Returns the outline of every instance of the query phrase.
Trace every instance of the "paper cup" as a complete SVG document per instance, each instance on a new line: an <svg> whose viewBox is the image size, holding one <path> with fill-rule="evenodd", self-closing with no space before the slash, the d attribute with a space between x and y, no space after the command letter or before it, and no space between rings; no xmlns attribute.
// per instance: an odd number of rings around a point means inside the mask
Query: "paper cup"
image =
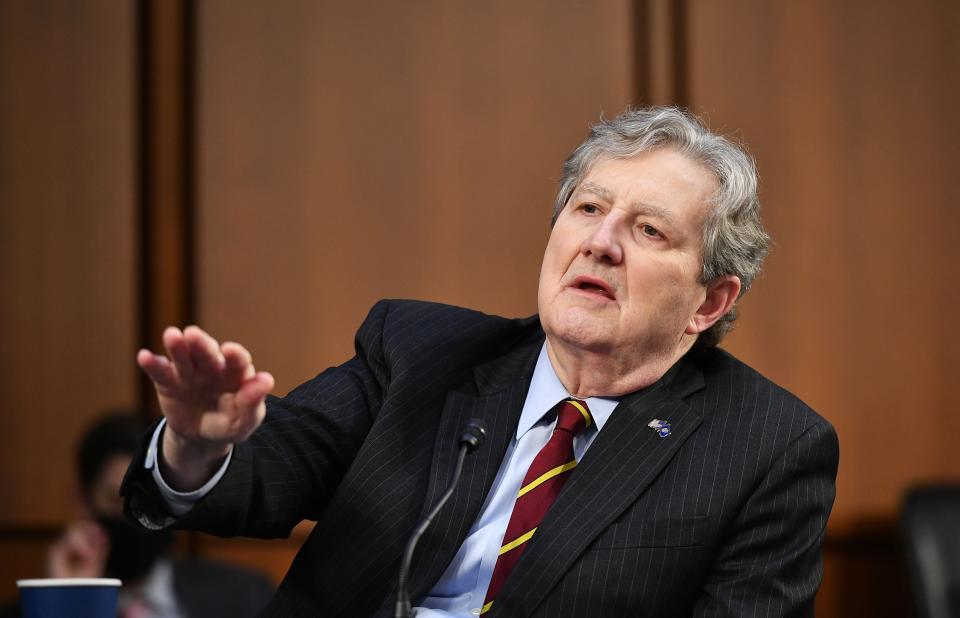
<svg viewBox="0 0 960 618"><path fill-rule="evenodd" d="M20 590L22 618L116 618L118 595L121 584L120 579L102 578L65 578L59 579L49 578L47 579L27 579L17 580L17 585Z"/></svg>

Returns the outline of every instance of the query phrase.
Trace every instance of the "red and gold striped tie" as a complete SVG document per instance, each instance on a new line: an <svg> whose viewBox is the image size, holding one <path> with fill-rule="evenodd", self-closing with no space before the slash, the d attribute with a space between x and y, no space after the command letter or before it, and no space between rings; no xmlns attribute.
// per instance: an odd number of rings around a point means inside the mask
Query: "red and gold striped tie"
<svg viewBox="0 0 960 618"><path fill-rule="evenodd" d="M481 614L488 612L491 608L494 600L553 502L577 463L573 449L573 438L593 422L586 403L578 400L569 399L558 404L558 420L551 438L535 457L524 478L513 509L493 573Z"/></svg>

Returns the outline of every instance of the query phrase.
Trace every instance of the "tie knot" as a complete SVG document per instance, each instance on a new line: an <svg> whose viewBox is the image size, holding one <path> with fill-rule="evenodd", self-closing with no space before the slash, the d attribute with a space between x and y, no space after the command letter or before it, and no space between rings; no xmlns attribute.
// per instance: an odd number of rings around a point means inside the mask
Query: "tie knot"
<svg viewBox="0 0 960 618"><path fill-rule="evenodd" d="M569 399L559 403L558 418L555 430L564 430L575 436L580 433L593 422L590 412L585 401L573 399Z"/></svg>

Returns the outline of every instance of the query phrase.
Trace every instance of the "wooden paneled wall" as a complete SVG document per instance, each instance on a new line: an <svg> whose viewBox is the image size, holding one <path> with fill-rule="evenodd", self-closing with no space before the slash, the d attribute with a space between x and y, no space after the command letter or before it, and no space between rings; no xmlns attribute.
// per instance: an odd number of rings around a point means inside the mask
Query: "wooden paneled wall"
<svg viewBox="0 0 960 618"><path fill-rule="evenodd" d="M351 354L353 332L369 306L380 297L415 297L461 304L507 315L530 314L559 163L601 113L612 115L630 103L681 103L704 115L713 127L745 141L759 163L766 221L776 241L766 272L742 305L742 321L726 347L821 410L841 433L841 467L818 616L900 616L909 612L894 523L902 491L913 482L960 478L958 359L960 343L949 321L960 289L952 248L960 228L957 203L958 131L949 110L960 86L959 9L944 1L905 6L892 0L790 2L678 0L624 0L465 4L423 0L398 4L294 0L146 3L149 28L138 27L133 3L42 1L0 3L0 272L7 293L0 314L5 330L0 381L9 409L0 416L0 546L36 566L43 543L69 514L70 452L81 427L104 406L135 404L139 394L131 354L167 320L195 319L219 337L247 343L261 368L274 372L280 393ZM302 526L287 543L193 539L195 552L267 568L279 579L309 526ZM136 64L143 36L151 36L155 63ZM157 87L139 106L134 93L146 77Z"/></svg>
<svg viewBox="0 0 960 618"><path fill-rule="evenodd" d="M4 403L0 419L0 529L59 524L70 512L74 438L102 409L136 404L136 367L131 361L137 319L136 256L134 73L134 18L129 4L104 0L82 3L52 0L0 2L0 266L2 343L0 347L0 390Z"/></svg>
<svg viewBox="0 0 960 618"><path fill-rule="evenodd" d="M137 228L135 202L134 19L130 4L96 0L82 4L60 0L0 2L0 284L3 300L0 304L0 394L3 400L0 429L0 603L16 594L15 578L43 575L43 550L73 511L75 437L104 409L135 405L137 397L137 374L130 355L136 344L137 302Z"/></svg>
<svg viewBox="0 0 960 618"><path fill-rule="evenodd" d="M459 304L508 315L528 315L536 312L536 285L561 161L602 112L614 113L631 101L631 6L626 0L589 3L541 1L537 2L448 3L419 1L398 4L286 2L283 12L261 1L204 1L198 21L202 53L199 75L198 319L217 335L249 343L261 368L273 371L282 393L326 367L352 356L353 333L374 301L386 297L412 297Z"/></svg>

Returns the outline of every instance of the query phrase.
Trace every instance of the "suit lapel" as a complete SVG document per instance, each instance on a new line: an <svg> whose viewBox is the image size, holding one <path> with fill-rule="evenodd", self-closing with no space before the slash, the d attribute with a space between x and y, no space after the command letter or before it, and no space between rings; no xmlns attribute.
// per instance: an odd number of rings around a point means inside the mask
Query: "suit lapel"
<svg viewBox="0 0 960 618"><path fill-rule="evenodd" d="M631 505L660 473L683 443L702 422L701 410L690 406L685 397L704 386L702 373L691 362L684 360L679 363L658 383L621 401L549 511L498 597L492 616L511 607L510 615L526 616L531 614L561 577L594 539ZM654 418L669 421L672 433L663 439L647 425Z"/></svg>
<svg viewBox="0 0 960 618"><path fill-rule="evenodd" d="M460 430L472 419L480 420L486 428L486 440L482 446L466 457L460 481L450 500L421 539L413 563L410 589L412 598L422 597L440 577L461 546L477 516L498 472L508 446L514 435L527 393L533 368L542 343L542 339L518 347L504 357L477 367L474 371L474 384L448 391L440 422L432 459L429 483L421 517L426 515L450 484L456 463Z"/></svg>

